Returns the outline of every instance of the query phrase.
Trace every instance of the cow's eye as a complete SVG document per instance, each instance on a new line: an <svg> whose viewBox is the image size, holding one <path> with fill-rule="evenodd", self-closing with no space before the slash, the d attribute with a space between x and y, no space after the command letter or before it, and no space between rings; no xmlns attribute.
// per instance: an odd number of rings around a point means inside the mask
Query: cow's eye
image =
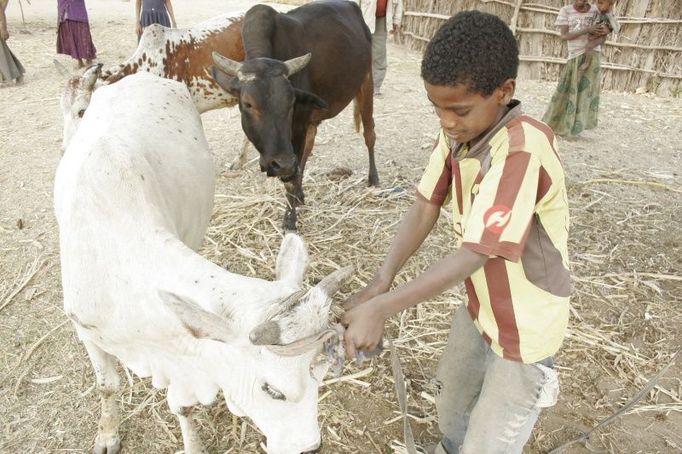
<svg viewBox="0 0 682 454"><path fill-rule="evenodd" d="M251 109L252 108L252 104L247 102L244 102L243 104L243 108L247 109Z"/></svg>
<svg viewBox="0 0 682 454"><path fill-rule="evenodd" d="M82 118L84 116L85 110L86 109L83 109L79 110L77 114L79 118Z"/></svg>
<svg viewBox="0 0 682 454"><path fill-rule="evenodd" d="M261 388L266 394L274 400L278 400L285 401L286 399L285 395L279 391L270 386L267 382L264 382Z"/></svg>

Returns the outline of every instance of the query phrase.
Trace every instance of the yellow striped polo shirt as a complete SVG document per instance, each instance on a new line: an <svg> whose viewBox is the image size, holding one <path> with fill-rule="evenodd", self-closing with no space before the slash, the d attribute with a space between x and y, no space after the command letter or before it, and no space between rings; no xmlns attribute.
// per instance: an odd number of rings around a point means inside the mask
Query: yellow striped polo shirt
<svg viewBox="0 0 682 454"><path fill-rule="evenodd" d="M520 102L512 101L509 111L496 126L471 148L466 144L452 143L442 131L418 187L417 196L439 206L452 201L455 235L462 246L490 257L484 266L464 281L468 296L467 308L477 328L496 354L504 358L529 363L540 361L556 353L564 338L568 321L570 284L567 244L569 220L568 205L563 168L557 152L557 144L552 130L544 123L522 114Z"/></svg>

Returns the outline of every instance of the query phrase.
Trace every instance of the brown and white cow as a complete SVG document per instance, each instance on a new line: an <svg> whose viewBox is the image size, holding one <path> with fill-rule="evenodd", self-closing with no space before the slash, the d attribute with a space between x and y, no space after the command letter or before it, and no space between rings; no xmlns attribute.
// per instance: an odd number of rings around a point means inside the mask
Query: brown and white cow
<svg viewBox="0 0 682 454"><path fill-rule="evenodd" d="M111 84L128 75L141 71L149 72L160 77L176 80L185 84L188 88L197 109L201 113L218 108L234 106L237 102L235 97L221 89L213 79L208 68L213 64L212 51L223 52L231 58L241 62L244 58L244 51L241 36L241 15L228 14L215 17L187 29L169 28L156 24L146 27L135 52L128 60L113 69L103 72L100 77L105 84Z"/></svg>
<svg viewBox="0 0 682 454"><path fill-rule="evenodd" d="M285 184L289 206L285 216L284 227L288 230L296 230L296 207L303 202L302 179L307 159L311 153L318 124L340 113L354 99L356 127L362 121L364 137L369 154L369 185L378 185L378 178L374 157L373 86L371 72L371 35L356 4L346 1L329 0L312 2L283 14L266 5L257 5L248 10L242 22L242 36L246 57L243 64L217 51L213 54L216 65L212 75L226 91L238 97L243 129L248 139L259 150L261 169L271 176L278 176Z"/></svg>
<svg viewBox="0 0 682 454"><path fill-rule="evenodd" d="M171 79L184 83L187 87L197 110L201 113L218 108L234 106L237 102L236 98L217 85L208 68L213 64L211 52L218 51L238 61L244 60L244 53L241 36L241 28L242 14L226 14L208 20L186 29L168 28L156 24L146 27L134 54L124 62L112 69L100 72L101 65L91 67L86 70L83 76L72 77L66 85L62 98L62 109L64 120L64 130L63 149L68 145L68 139L77 129L81 119L90 102L92 92L101 86L114 83L129 75L139 72L148 72L163 78ZM65 69L61 69L62 74L68 74Z"/></svg>

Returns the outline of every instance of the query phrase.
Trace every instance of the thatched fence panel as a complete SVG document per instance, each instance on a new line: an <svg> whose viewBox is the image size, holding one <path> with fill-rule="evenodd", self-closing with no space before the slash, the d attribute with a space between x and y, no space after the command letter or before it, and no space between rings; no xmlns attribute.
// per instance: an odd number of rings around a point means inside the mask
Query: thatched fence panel
<svg viewBox="0 0 682 454"><path fill-rule="evenodd" d="M617 35L610 35L603 49L602 61L603 85L605 89L630 92L651 92L661 96L682 96L682 0L619 0L614 8L621 24L621 32ZM459 11L475 9L495 14L508 23L517 37L520 51L521 65L518 76L526 78L555 80L566 60L566 44L560 39L554 23L559 10L567 2L563 0L405 0L405 17L403 23L403 36L406 43L415 49L423 50L434 33L447 18Z"/></svg>

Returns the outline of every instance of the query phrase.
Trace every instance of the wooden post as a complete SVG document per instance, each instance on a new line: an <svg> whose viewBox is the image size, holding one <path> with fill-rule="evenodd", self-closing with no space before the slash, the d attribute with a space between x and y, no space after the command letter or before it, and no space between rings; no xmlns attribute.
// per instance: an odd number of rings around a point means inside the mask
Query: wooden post
<svg viewBox="0 0 682 454"><path fill-rule="evenodd" d="M512 32L514 36L516 36L516 32L518 20L518 16L523 2L523 0L517 0L516 2L511 20L510 27Z"/></svg>

